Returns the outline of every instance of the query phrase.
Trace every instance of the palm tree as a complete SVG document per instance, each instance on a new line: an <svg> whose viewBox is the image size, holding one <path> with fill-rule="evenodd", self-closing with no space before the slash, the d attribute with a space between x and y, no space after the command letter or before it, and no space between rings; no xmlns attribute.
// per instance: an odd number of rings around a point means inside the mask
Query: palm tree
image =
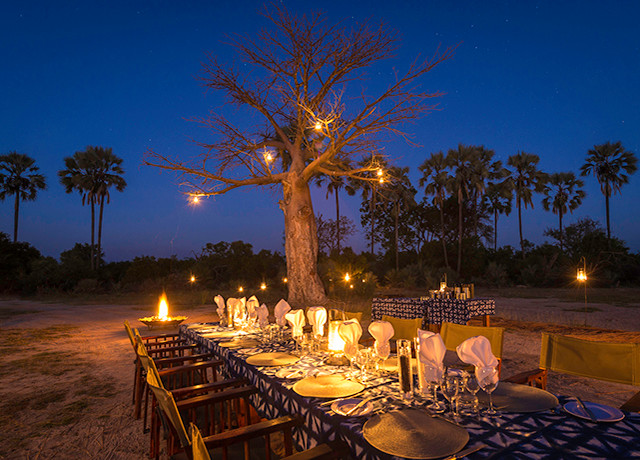
<svg viewBox="0 0 640 460"><path fill-rule="evenodd" d="M317 185L320 186L328 179L326 199L327 198L328 200L329 194L334 194L336 207L336 219L335 223L336 227L336 240L338 254L341 252L340 214L339 191L344 188L348 195L351 196L355 195L356 191L350 184L346 182L344 176L318 176Z"/></svg>
<svg viewBox="0 0 640 460"><path fill-rule="evenodd" d="M91 269L97 268L101 252L101 239L104 204L110 202L109 188L115 186L116 190L121 191L126 187L126 181L119 175L125 173L120 166L123 160L112 154L112 148L107 148L88 146L85 151L77 152L72 156L64 159L66 169L59 171L60 182L65 188L66 194L77 190L82 196L82 204L88 203L91 207ZM95 204L100 204L97 252L95 242Z"/></svg>
<svg viewBox="0 0 640 460"><path fill-rule="evenodd" d="M471 194L471 179L474 159L477 157L477 147L459 144L458 148L449 150L446 158L449 166L452 170L452 174L449 184L450 191L457 194L458 208L458 244L457 273L460 274L462 262L462 247L463 225L463 209L465 197L469 198Z"/></svg>
<svg viewBox="0 0 640 460"><path fill-rule="evenodd" d="M470 194L473 205L473 233L477 238L478 234L478 223L479 219L478 204L482 199L490 180L494 180L504 177L507 173L502 166L501 161L492 161L494 154L493 150L487 149L483 146L478 146L472 151L471 165L471 169L469 177Z"/></svg>
<svg viewBox="0 0 640 460"><path fill-rule="evenodd" d="M567 211L572 212L580 206L585 196L585 192L578 187L584 187L584 182L576 178L573 172L557 173L551 174L547 183L543 191L545 197L542 201L543 206L546 211L551 209L554 214L558 214L559 218L559 239L561 252L563 250L563 231L562 220L563 216Z"/></svg>
<svg viewBox="0 0 640 460"><path fill-rule="evenodd" d="M523 260L524 258L524 241L522 229L522 205L526 208L530 205L533 210L532 196L534 191L538 193L542 191L547 178L546 174L538 170L537 166L539 159L538 155L519 152L518 154L510 156L507 163L512 169L510 172L510 178L516 193L516 204L518 211L520 243Z"/></svg>
<svg viewBox="0 0 640 460"><path fill-rule="evenodd" d="M46 189L46 183L44 175L38 173L39 167L35 165L35 160L24 154L20 154L14 151L7 154L0 156L0 200L4 201L7 196L15 195L14 216L14 235L13 242L17 241L19 209L19 201L35 201L38 191Z"/></svg>
<svg viewBox="0 0 640 460"><path fill-rule="evenodd" d="M407 210L412 206L416 206L415 199L416 190L414 189L408 176L409 168L391 167L388 172L390 179L390 184L384 193L385 198L392 204L393 208L394 225L395 255L396 270L399 270L399 218L401 207Z"/></svg>
<svg viewBox="0 0 640 460"><path fill-rule="evenodd" d="M99 264L101 251L101 241L103 218L103 214L105 199L108 205L110 201L109 189L114 186L117 191L122 192L126 186L126 182L120 175L125 173L121 166L123 160L113 154L111 148L94 147L93 151L96 156L98 170L96 176L96 192L99 202L100 207L98 225L98 240L96 256L96 269Z"/></svg>
<svg viewBox="0 0 640 460"><path fill-rule="evenodd" d="M439 209L441 225L440 236L440 240L442 245L445 265L448 269L449 267L445 238L444 206L443 204L446 196L447 184L449 180L445 155L441 151L433 154L420 165L418 169L423 172L423 176L419 179L419 185L425 188L425 195L434 195L433 203L437 203Z"/></svg>
<svg viewBox="0 0 640 460"><path fill-rule="evenodd" d="M620 141L614 143L608 142L604 144L594 146L594 148L588 151L585 164L581 168L581 176L586 176L592 173L596 178L600 184L601 190L605 197L606 213L607 235L608 239L611 239L610 224L610 214L609 199L611 195L620 192L620 187L629 182L629 175L633 174L637 169L637 159L633 153L624 149Z"/></svg>
<svg viewBox="0 0 640 460"><path fill-rule="evenodd" d="M509 215L512 209L513 191L513 183L508 179L501 182L495 183L492 182L488 184L486 192L483 197L483 204L486 210L494 215L494 251L497 251L498 218L499 214Z"/></svg>

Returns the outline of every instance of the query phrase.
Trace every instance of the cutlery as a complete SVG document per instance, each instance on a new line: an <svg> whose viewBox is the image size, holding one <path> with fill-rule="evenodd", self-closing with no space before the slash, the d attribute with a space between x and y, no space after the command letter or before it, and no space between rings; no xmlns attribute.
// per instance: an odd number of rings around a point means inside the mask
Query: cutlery
<svg viewBox="0 0 640 460"><path fill-rule="evenodd" d="M579 397L574 397L574 398L577 402L579 406L583 411L585 413L586 413L591 420L592 422L596 423L598 422L597 418L594 414L582 401Z"/></svg>
<svg viewBox="0 0 640 460"><path fill-rule="evenodd" d="M294 376L302 373L302 371L298 369L290 373L285 376L286 379L292 378Z"/></svg>
<svg viewBox="0 0 640 460"><path fill-rule="evenodd" d="M477 446L463 450L459 452L458 453L446 458L445 460L454 460L462 458L470 454L480 450L487 446L485 445L487 444L479 444Z"/></svg>
<svg viewBox="0 0 640 460"><path fill-rule="evenodd" d="M373 397L364 399L346 412L344 415L347 416L351 415L353 413L358 409L362 407L368 403L368 402L376 400L381 398L385 395L380 395Z"/></svg>

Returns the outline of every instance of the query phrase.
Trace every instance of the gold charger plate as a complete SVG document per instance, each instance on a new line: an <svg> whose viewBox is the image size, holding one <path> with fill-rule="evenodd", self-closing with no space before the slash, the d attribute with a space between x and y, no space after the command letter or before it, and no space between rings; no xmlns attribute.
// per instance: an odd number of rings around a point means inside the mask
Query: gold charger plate
<svg viewBox="0 0 640 460"><path fill-rule="evenodd" d="M260 344L257 340L253 339L238 339L240 340L235 340L223 342L220 342L218 345L225 348L251 348L256 347Z"/></svg>
<svg viewBox="0 0 640 460"><path fill-rule="evenodd" d="M300 358L291 354L282 352L272 352L270 353L259 353L248 357L246 361L249 365L250 364L257 366L282 366L294 364L295 362L299 361Z"/></svg>
<svg viewBox="0 0 640 460"><path fill-rule="evenodd" d="M334 398L347 397L358 393L364 389L364 385L350 380L346 380L342 375L322 375L304 378L293 385L293 390L300 395L305 397Z"/></svg>
<svg viewBox="0 0 640 460"><path fill-rule="evenodd" d="M238 335L238 332L233 330L230 330L226 331L218 331L203 333L199 334L203 337L208 338L225 338L227 339L232 338Z"/></svg>
<svg viewBox="0 0 640 460"><path fill-rule="evenodd" d="M363 436L372 446L387 454L410 459L432 459L451 455L460 451L467 443L469 439L469 433L464 428L439 418L431 417L425 410L407 409L399 410L373 416L363 425Z"/></svg>
<svg viewBox="0 0 640 460"><path fill-rule="evenodd" d="M526 385L503 382L499 382L497 387L492 394L492 398L494 407L503 412L520 412L525 413L543 411L556 407L559 403L558 399L552 394L544 390ZM477 394L479 402L485 406L489 405L489 397L485 392L481 391Z"/></svg>
<svg viewBox="0 0 640 460"><path fill-rule="evenodd" d="M391 356L385 360L380 363L379 368L381 370L391 372L398 372L398 360L397 356ZM411 358L411 366L413 374L417 373L417 363L415 358Z"/></svg>

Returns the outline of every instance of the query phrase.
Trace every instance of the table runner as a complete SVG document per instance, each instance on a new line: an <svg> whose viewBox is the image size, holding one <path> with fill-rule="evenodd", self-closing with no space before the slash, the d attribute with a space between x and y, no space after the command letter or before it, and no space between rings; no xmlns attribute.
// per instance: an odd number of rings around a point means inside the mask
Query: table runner
<svg viewBox="0 0 640 460"><path fill-rule="evenodd" d="M488 445L467 458L619 458L640 457L640 414L625 413L625 419L621 422L596 424L567 415L560 407L537 413L522 414L518 413L503 414L493 419L470 417L462 418L457 422L471 433L468 448L481 443ZM184 324L180 329L181 334L198 343L205 349L216 353L227 362L229 375L246 377L261 391L252 402L261 416L271 418L291 414L300 415L305 421L304 426L294 432L294 439L300 448L307 449L320 443L339 438L348 444L355 458L369 460L396 459L381 452L369 445L362 435L362 426L367 418L348 418L332 414L329 407L318 406L324 399L300 397L291 389L294 383L275 377L278 368L257 368L246 363L245 356L264 351L290 351L293 345L290 341L281 344L264 346L247 350L232 350L219 347L214 339L208 339L199 334L197 329L189 329ZM377 411L424 406L416 400L407 402L398 399L397 378L385 376L366 383L367 389L358 397L385 396L376 403ZM322 359L315 357L306 357L290 368L336 370L332 367L320 366ZM568 401L567 397L559 396L561 405ZM381 386L376 386L385 382L390 382Z"/></svg>

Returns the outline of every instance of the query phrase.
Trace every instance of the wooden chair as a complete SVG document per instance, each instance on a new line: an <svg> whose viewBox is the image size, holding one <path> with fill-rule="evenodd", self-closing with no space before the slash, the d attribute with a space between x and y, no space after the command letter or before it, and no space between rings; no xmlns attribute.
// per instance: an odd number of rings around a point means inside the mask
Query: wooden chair
<svg viewBox="0 0 640 460"><path fill-rule="evenodd" d="M504 328L500 327L470 326L446 322L441 324L440 333L447 349L455 351L458 345L472 337L479 336L483 336L487 338L491 345L491 349L493 353L499 361L498 368L500 374L501 368L503 345Z"/></svg>
<svg viewBox="0 0 640 460"><path fill-rule="evenodd" d="M504 380L508 382L525 384L546 389L548 370L607 381L631 385L640 386L640 343L621 343L597 342L564 336L542 333L542 340L539 369L524 372ZM640 411L640 391L620 408L636 412Z"/></svg>
<svg viewBox="0 0 640 460"><path fill-rule="evenodd" d="M333 441L319 445L311 449L288 456L281 460L327 460L345 458L349 458L349 450L347 445L342 441ZM206 442L202 437L201 433L197 426L191 423L189 429L189 433L191 437L192 455L192 460L211 460Z"/></svg>
<svg viewBox="0 0 640 460"><path fill-rule="evenodd" d="M212 416L204 424L206 431L203 441L208 449L222 448L223 459L228 459L228 446L242 442L245 448L245 458L248 459L249 441L257 437L264 437L266 458L270 458L271 451L269 435L279 431L283 432L285 453L290 456L293 452L292 429L303 424L302 419L292 416L284 416L276 419L257 422L250 412L249 397L258 393L257 388L248 386L233 388L207 395L176 401L171 392L163 388L161 383L152 372L147 375L148 384L155 396L166 422L165 428L170 435L167 440L167 452L171 455L183 449L188 455L192 455L192 440L186 431L180 411L188 411L190 422L196 424L195 408L205 408L204 413ZM214 405L219 405L219 410L208 410ZM241 400L245 404L238 404Z"/></svg>

